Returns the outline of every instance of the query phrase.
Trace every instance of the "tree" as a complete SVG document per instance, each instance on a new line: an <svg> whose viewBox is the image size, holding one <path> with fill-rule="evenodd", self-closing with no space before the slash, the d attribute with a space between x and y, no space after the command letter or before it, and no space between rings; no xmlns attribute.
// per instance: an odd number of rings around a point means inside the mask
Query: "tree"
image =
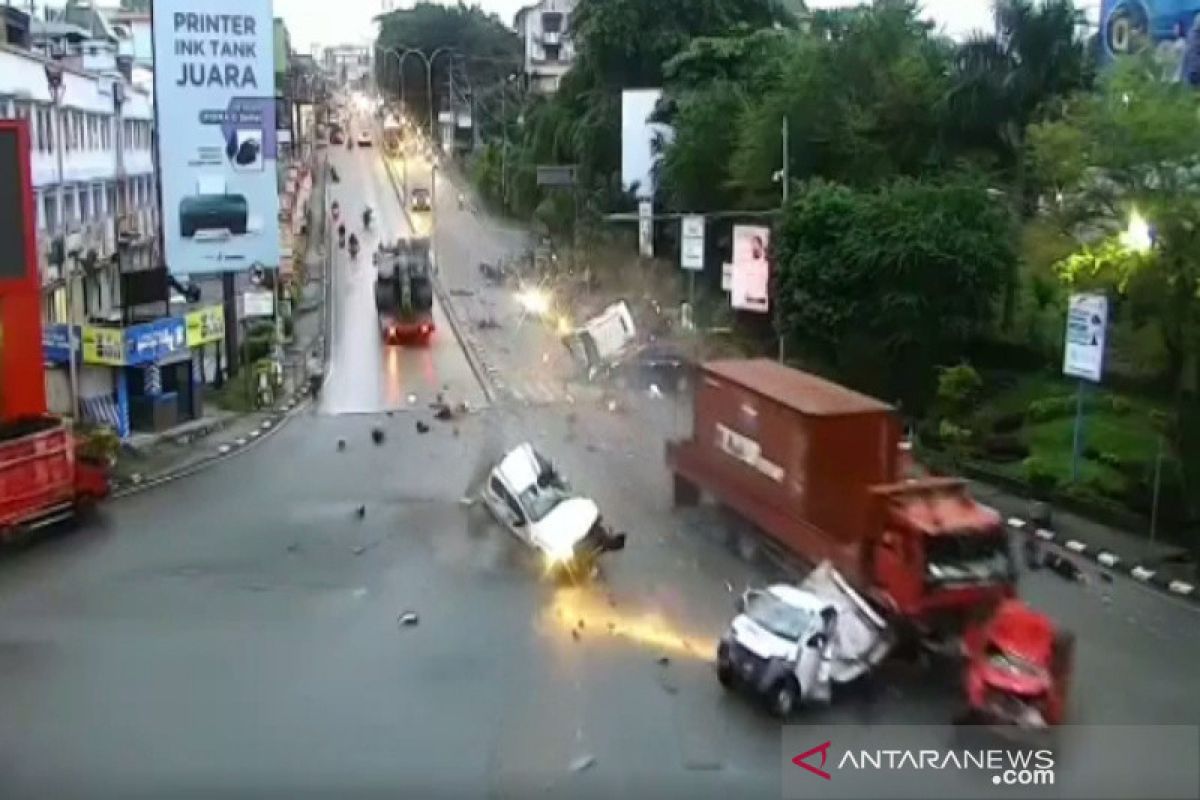
<svg viewBox="0 0 1200 800"><path fill-rule="evenodd" d="M1033 160L1045 183L1058 187L1063 194L1066 220L1088 219L1078 231L1094 240L1059 265L1061 277L1069 286L1101 288L1109 293L1136 324L1156 328L1166 355L1166 380L1175 392L1178 444L1194 513L1200 512L1200 401L1196 398L1200 382L1200 223L1200 141L1196 136L1196 121L1200 111L1200 95L1185 85L1164 81L1151 53L1123 58L1103 79L1098 92L1075 97L1062 120L1034 126L1029 133ZM1147 230L1137 231L1135 212L1147 221Z"/></svg>
<svg viewBox="0 0 1200 800"><path fill-rule="evenodd" d="M773 177L781 165L782 119L788 117L790 132L789 164L794 178L818 177L866 187L903 175L918 175L938 164L938 104L944 92L949 55L948 44L931 36L929 26L918 18L916 4L905 0L884 0L871 7L829 12L814 17L811 33L796 35L773 86L759 93L738 124L738 141L729 170L746 203L760 207L776 205L781 192Z"/></svg>
<svg viewBox="0 0 1200 800"><path fill-rule="evenodd" d="M932 390L935 365L958 361L969 338L985 329L993 316L996 297L1014 264L1012 219L1006 207L989 196L984 184L970 177L953 176L941 181L900 178L873 190L860 190L823 183L811 184L786 208L776 248L778 318L789 339L816 360L863 389L904 399L912 408L920 408Z"/></svg>
<svg viewBox="0 0 1200 800"><path fill-rule="evenodd" d="M950 90L945 97L947 134L954 147L963 154L982 156L984 161L1010 175L1020 197L1026 196L1024 139L1027 126L1048 111L1051 104L1088 85L1090 79L1088 47L1081 35L1083 16L1071 0L996 0L994 11L997 33L972 37L956 49Z"/></svg>
<svg viewBox="0 0 1200 800"><path fill-rule="evenodd" d="M449 70L453 67L458 78L468 81L472 90L479 91L505 82L508 75L519 68L522 58L521 40L493 14L487 14L477 6L444 6L429 2L418 2L413 8L396 10L378 16L380 31L377 41L376 66L378 84L399 96L401 78L397 54L409 49L419 50L429 57L438 48L450 48L451 55L438 57L433 66L432 84L435 102L445 95ZM417 55L404 59L404 96L413 112L425 118L430 107L427 94L426 68Z"/></svg>

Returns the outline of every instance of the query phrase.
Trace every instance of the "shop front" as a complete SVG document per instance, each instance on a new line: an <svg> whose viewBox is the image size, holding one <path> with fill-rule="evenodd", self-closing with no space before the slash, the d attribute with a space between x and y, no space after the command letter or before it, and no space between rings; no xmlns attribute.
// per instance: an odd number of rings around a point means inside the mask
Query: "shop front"
<svg viewBox="0 0 1200 800"><path fill-rule="evenodd" d="M198 380L194 368L194 348L202 356L204 345L222 338L212 333L213 319L223 325L223 315L210 309L201 309L186 317L167 317L128 327L85 325L75 327L75 343L79 369L78 386L81 415L92 422L111 426L123 440L134 432L160 432L203 415L203 379ZM49 325L44 329L43 348L45 358L53 366L67 365L69 356L69 338L67 325ZM66 378L67 369L48 370L51 397L72 391L70 386L54 388Z"/></svg>

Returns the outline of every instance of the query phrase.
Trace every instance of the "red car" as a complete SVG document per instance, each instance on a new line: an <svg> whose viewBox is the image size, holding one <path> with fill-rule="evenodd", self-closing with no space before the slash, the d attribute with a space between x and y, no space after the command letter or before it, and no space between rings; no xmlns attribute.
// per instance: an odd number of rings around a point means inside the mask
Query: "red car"
<svg viewBox="0 0 1200 800"><path fill-rule="evenodd" d="M967 634L966 689L969 721L1006 724L1038 729L1062 723L1066 715L1075 641L1070 633L1059 630L1051 619L1015 598L1000 602L993 617Z"/></svg>

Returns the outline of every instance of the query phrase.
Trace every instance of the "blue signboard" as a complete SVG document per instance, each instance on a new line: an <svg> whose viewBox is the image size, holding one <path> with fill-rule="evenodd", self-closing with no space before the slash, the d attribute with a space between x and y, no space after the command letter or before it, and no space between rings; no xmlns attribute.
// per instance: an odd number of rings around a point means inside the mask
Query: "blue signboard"
<svg viewBox="0 0 1200 800"><path fill-rule="evenodd" d="M173 274L243 271L258 263L274 269L279 259L277 172L277 134L274 78L274 29L271 0L155 0L153 20L155 88L165 259Z"/></svg>
<svg viewBox="0 0 1200 800"><path fill-rule="evenodd" d="M69 330L67 324L50 324L43 326L43 345L44 359L52 363L64 363L68 361L70 351ZM74 350L78 352L80 346L81 330L79 326L75 326Z"/></svg>
<svg viewBox="0 0 1200 800"><path fill-rule="evenodd" d="M1200 0L1103 0L1101 7L1100 29L1103 57L1106 62L1116 57L1132 53L1144 47L1153 47L1162 58L1165 79L1185 79L1194 84L1200 83L1200 30L1197 26L1197 18L1200 13Z"/></svg>
<svg viewBox="0 0 1200 800"><path fill-rule="evenodd" d="M125 364L130 365L139 365L160 362L175 353L187 350L185 321L181 318L169 317L125 329Z"/></svg>
<svg viewBox="0 0 1200 800"><path fill-rule="evenodd" d="M106 329L86 328L94 334L97 330L109 332L104 341L113 340L110 353L101 358L95 342L90 348L83 345L83 363L111 366L138 366L161 362L178 353L187 351L186 324L183 318L169 317L122 329ZM51 363L67 363L69 354L68 327L64 324L51 324L43 327L43 344L44 358ZM85 335L85 329L75 325L75 352L79 354Z"/></svg>

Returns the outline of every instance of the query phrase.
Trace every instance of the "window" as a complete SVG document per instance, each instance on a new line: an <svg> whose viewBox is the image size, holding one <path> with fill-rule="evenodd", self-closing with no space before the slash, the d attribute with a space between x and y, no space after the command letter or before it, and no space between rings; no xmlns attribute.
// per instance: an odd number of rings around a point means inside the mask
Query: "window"
<svg viewBox="0 0 1200 800"><path fill-rule="evenodd" d="M492 477L490 487L494 494L503 500L518 520L524 523L525 515L516 500L500 481L496 476Z"/></svg>
<svg viewBox="0 0 1200 800"><path fill-rule="evenodd" d="M85 223L91 220L92 213L90 188L86 186L79 187L79 210L80 220Z"/></svg>
<svg viewBox="0 0 1200 800"><path fill-rule="evenodd" d="M560 33L562 29L563 15L557 12L542 13L542 29L544 33L548 33L555 34Z"/></svg>
<svg viewBox="0 0 1200 800"><path fill-rule="evenodd" d="M116 183L109 183L106 188L107 198L107 208L110 214L118 214L120 211L117 205Z"/></svg>
<svg viewBox="0 0 1200 800"><path fill-rule="evenodd" d="M100 184L96 184L92 187L93 203L93 213L97 219L104 217L111 209L105 207L103 186Z"/></svg>
<svg viewBox="0 0 1200 800"><path fill-rule="evenodd" d="M75 196L76 192L74 187L66 187L63 192L63 201L64 205L63 214L63 221L65 226L69 228L73 222L77 222L75 202Z"/></svg>
<svg viewBox="0 0 1200 800"><path fill-rule="evenodd" d="M545 57L547 61L556 62L560 60L560 46L556 44L548 44L544 46Z"/></svg>
<svg viewBox="0 0 1200 800"><path fill-rule="evenodd" d="M52 232L58 230L58 219L56 197L55 192L51 190L42 192L42 217L45 229Z"/></svg>
<svg viewBox="0 0 1200 800"><path fill-rule="evenodd" d="M45 119L45 152L53 152L55 145L55 138L56 116L55 110L51 105L43 109L43 115Z"/></svg>

